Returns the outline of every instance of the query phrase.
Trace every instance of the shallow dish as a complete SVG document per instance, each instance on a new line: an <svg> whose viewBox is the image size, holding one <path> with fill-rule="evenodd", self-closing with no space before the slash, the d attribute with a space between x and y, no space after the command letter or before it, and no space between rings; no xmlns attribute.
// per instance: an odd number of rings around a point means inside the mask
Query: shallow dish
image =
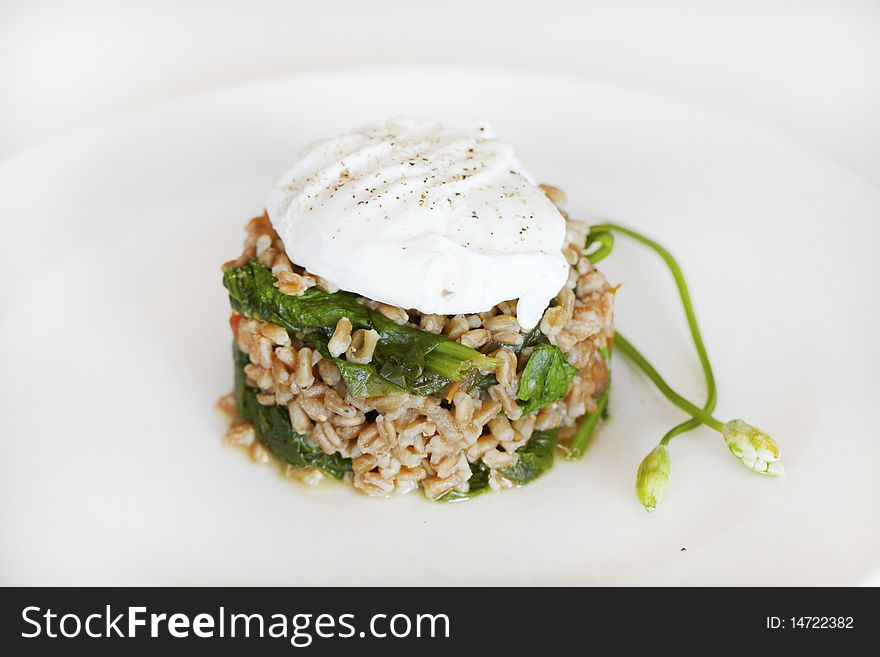
<svg viewBox="0 0 880 657"><path fill-rule="evenodd" d="M5 584L471 584L568 583L822 584L867 582L880 564L880 526L873 499L880 456L872 421L878 382L877 238L880 190L866 179L778 135L661 99L612 88L528 75L413 70L318 74L258 83L167 103L35 150L0 165L0 207L7 236L0 245L2 301L0 451L0 581ZM718 435L702 429L673 443L673 480L663 507L649 517L633 496L634 473L642 457L681 416L621 360L615 361L611 413L582 462L558 462L553 473L526 488L456 506L435 505L415 496L376 502L336 485L309 489L263 471L220 443L225 424L212 405L231 385L227 305L217 265L238 249L241 218L259 213L267 186L306 140L400 113L453 120L488 116L538 177L566 189L573 214L634 225L672 247L686 269L719 382L719 413L744 416L772 433L783 449L788 476L781 481L757 478L731 459ZM698 398L701 380L671 283L659 263L623 241L602 269L623 286L617 296L617 325L635 339L676 386Z"/></svg>

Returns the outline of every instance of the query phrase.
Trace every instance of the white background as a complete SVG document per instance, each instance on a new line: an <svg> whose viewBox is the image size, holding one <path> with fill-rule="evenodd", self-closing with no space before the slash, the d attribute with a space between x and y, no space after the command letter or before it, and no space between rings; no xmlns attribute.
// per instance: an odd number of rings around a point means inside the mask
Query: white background
<svg viewBox="0 0 880 657"><path fill-rule="evenodd" d="M344 0L299 2L295 0L185 0L137 2L114 0L0 0L0 158L68 131L95 123L115 114L191 92L261 77L319 68L432 65L529 69L601 80L675 96L783 130L876 179L880 179L880 4L875 0L792 1L778 0L707 1L681 0L504 1L448 0L428 2L393 0Z"/></svg>

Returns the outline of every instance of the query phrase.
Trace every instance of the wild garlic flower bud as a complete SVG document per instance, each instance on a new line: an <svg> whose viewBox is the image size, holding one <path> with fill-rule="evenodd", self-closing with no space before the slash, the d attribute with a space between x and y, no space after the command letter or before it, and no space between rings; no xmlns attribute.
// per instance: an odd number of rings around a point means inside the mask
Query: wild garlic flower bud
<svg viewBox="0 0 880 657"><path fill-rule="evenodd" d="M662 500L669 481L671 469L668 448L664 445L658 445L644 458L638 469L636 485L636 493L641 503L648 512L653 511Z"/></svg>
<svg viewBox="0 0 880 657"><path fill-rule="evenodd" d="M780 453L777 445L769 435L741 420L733 420L724 424L722 433L730 450L744 465L757 473L772 476L779 476L784 474L784 468L780 458Z"/></svg>

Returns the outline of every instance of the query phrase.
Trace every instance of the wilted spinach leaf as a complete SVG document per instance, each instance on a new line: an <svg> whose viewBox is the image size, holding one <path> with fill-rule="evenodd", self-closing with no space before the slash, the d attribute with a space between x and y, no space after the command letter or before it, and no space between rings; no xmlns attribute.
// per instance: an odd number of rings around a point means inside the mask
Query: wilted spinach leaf
<svg viewBox="0 0 880 657"><path fill-rule="evenodd" d="M554 460L554 454L557 441L558 429L534 432L528 442L517 450L519 458L515 465L499 469L500 473L517 485L524 485L534 480L552 467Z"/></svg>
<svg viewBox="0 0 880 657"><path fill-rule="evenodd" d="M355 328L371 327L369 310L358 302L355 296L346 292L327 293L315 288L308 289L303 295L295 296L284 294L274 287L275 280L271 271L253 259L244 265L224 270L224 285L228 290L233 310L245 316L258 318L293 331L320 329L332 332L341 317L347 317Z"/></svg>
<svg viewBox="0 0 880 657"><path fill-rule="evenodd" d="M577 370L567 362L563 353L557 346L547 343L536 345L521 375L518 390L518 398L524 414L530 413L564 397Z"/></svg>
<svg viewBox="0 0 880 657"><path fill-rule="evenodd" d="M317 347L321 337L325 345L340 318L347 317L355 328L371 328L380 333L372 363L366 366L351 364L341 359L334 359L354 396L376 396L405 390L418 395L434 395L446 390L451 381L463 380L480 369L494 369L494 360L469 347L410 325L400 325L361 304L354 295L346 292L328 293L312 288L299 296L285 295L274 287L275 279L271 272L254 258L244 265L227 269L224 273L224 285L228 289L232 308L240 314L270 322L298 334L305 334L305 338Z"/></svg>

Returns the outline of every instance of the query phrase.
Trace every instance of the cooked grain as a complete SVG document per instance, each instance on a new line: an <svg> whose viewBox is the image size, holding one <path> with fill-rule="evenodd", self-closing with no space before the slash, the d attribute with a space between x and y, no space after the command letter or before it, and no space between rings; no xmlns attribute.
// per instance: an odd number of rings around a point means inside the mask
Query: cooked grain
<svg viewBox="0 0 880 657"><path fill-rule="evenodd" d="M332 335L327 345L329 353L334 357L338 357L348 349L352 341L352 322L346 317L342 317L338 322Z"/></svg>
<svg viewBox="0 0 880 657"><path fill-rule="evenodd" d="M243 369L248 384L258 389L260 403L287 406L292 428L326 453L337 453L352 459L352 484L365 494L382 496L421 486L428 497L436 498L454 489L465 491L474 464L481 462L489 468L489 486L496 491L513 486L498 470L517 463L517 451L536 431L559 427L562 440L572 433L578 417L594 407L608 374L597 350L606 347L613 334L613 290L583 255L582 247L588 229L585 224L568 220L564 254L571 268L568 281L542 319L539 330L565 353L567 360L579 370L565 398L525 417L516 399L518 377L532 350L527 347L516 353L525 336L516 319L516 301L504 301L486 312L451 316L411 313L398 307L363 299L364 304L401 324L412 321L428 332L440 333L500 360L493 372L498 383L483 391L465 392L460 385L451 386L444 400L404 393L364 399L350 395L336 365L280 327L254 319L241 318L236 344L251 360ZM278 289L287 294L301 295L310 287L336 292L331 284L291 263L265 215L250 222L242 256L229 264L242 264L253 256L272 269ZM340 319L328 341L328 353L355 363L371 363L379 336L375 330L354 329L347 318ZM251 450L252 458L262 463L269 458L267 450L256 440L253 427L234 415L234 399L228 396L218 405L233 417L224 440ZM323 477L319 469L286 467L288 477L315 484ZM560 203L560 191L547 187L548 196Z"/></svg>
<svg viewBox="0 0 880 657"><path fill-rule="evenodd" d="M359 329L352 334L351 342L346 350L346 359L351 362L359 364L366 364L371 362L375 348L379 338L378 332L373 329Z"/></svg>

